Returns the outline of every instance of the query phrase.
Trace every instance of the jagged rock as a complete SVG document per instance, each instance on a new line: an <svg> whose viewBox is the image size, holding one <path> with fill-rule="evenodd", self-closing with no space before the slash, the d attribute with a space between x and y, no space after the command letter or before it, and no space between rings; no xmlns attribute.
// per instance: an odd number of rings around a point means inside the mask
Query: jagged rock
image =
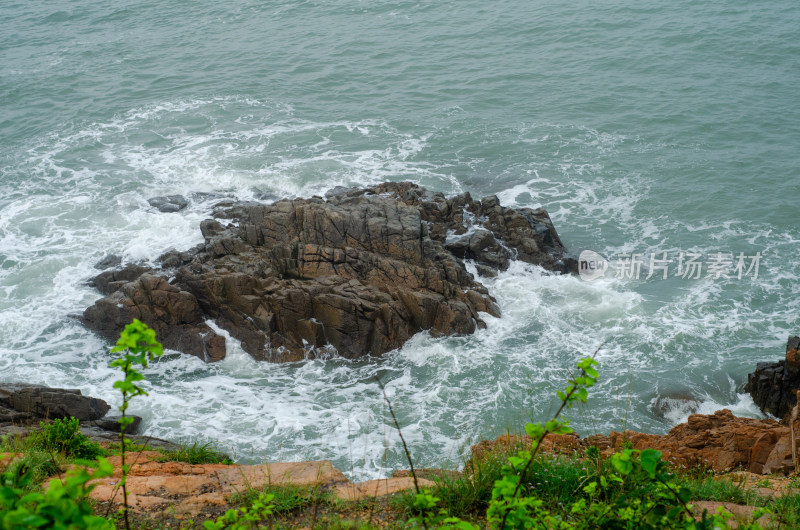
<svg viewBox="0 0 800 530"><path fill-rule="evenodd" d="M773 420L762 420L735 417L727 408L710 415L691 414L687 422L677 425L665 436L643 434L627 431L620 433L612 432L609 437L612 446L617 450L621 449L623 441L630 441L635 449L654 448L662 451L665 458L684 465L691 465L703 461L717 472L722 472L741 468L754 473L772 474L793 472L789 429Z"/></svg>
<svg viewBox="0 0 800 530"><path fill-rule="evenodd" d="M597 447L605 456L623 449L624 442L630 442L634 449L652 448L662 451L664 459L679 465L692 466L702 463L719 472L741 469L757 474L790 473L794 471L791 452L791 440L788 428L774 420L763 420L735 417L727 408L710 415L691 414L687 422L677 425L665 435L644 434L632 431L612 432L608 435L594 434L581 440L574 436L547 436L542 447L543 451L560 453L571 452L581 453L591 446ZM504 435L493 441L483 441L472 447L472 461L483 458L490 452L513 449L530 445L530 437Z"/></svg>
<svg viewBox="0 0 800 530"><path fill-rule="evenodd" d="M140 265L130 264L120 269L107 270L87 282L89 286L94 287L104 295L108 295L120 289L123 285L136 279L150 269Z"/></svg>
<svg viewBox="0 0 800 530"><path fill-rule="evenodd" d="M755 402L763 412L768 413L780 419L785 419L797 402L795 392L800 389L800 337L789 337L787 344L785 359L774 363L757 363L755 372L748 375L748 381L744 390L749 393Z"/></svg>
<svg viewBox="0 0 800 530"><path fill-rule="evenodd" d="M148 199L148 203L155 208L164 213L173 213L182 210L188 206L188 201L182 195L169 195L167 196L159 196Z"/></svg>
<svg viewBox="0 0 800 530"><path fill-rule="evenodd" d="M80 390L53 388L35 385L16 383L1 383L0 388L0 408L18 413L6 412L10 417L9 421L15 421L27 419L50 419L74 417L82 421L101 419L110 410L110 406L101 399L83 396Z"/></svg>
<svg viewBox="0 0 800 530"><path fill-rule="evenodd" d="M651 403L651 409L656 417L665 418L671 413L676 411L682 415L696 413L700 405L700 401L695 397L689 393L683 393L678 392L665 395L661 395L653 399Z"/></svg>
<svg viewBox="0 0 800 530"><path fill-rule="evenodd" d="M166 347L194 355L209 361L221 360L225 353L224 337L217 335L206 323L195 296L172 285L164 277L155 275L148 272L141 275L138 279L124 284L109 296L100 300L83 313L83 323L109 339L116 339L123 328L135 318L145 322L155 330L159 341Z"/></svg>
<svg viewBox="0 0 800 530"><path fill-rule="evenodd" d="M101 274L93 283L108 296L84 311L83 322L112 340L133 317L153 327L164 345L212 361L225 357L225 342L205 322L210 319L241 342L244 349L258 360L292 361L327 352L332 347L344 358L376 355L395 349L419 331L427 330L433 335L468 334L485 325L479 313L500 314L489 292L468 273L461 259L474 259L485 275L507 268L511 259L519 259L560 273L573 269L574 261L564 257L564 249L545 210L503 208L494 196L475 202L467 193L448 199L409 183L387 183L367 189L333 190L324 198L284 200L268 205L257 203L223 203L215 209L216 218L236 220L237 224L225 224L215 219L204 220L199 227L206 243L186 253L170 252L161 257L162 270L137 271L130 268Z"/></svg>

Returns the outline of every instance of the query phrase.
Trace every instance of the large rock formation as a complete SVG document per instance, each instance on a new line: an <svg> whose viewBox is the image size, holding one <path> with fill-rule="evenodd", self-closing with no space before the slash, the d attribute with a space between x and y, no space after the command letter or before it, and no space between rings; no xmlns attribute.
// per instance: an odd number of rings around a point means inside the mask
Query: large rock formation
<svg viewBox="0 0 800 530"><path fill-rule="evenodd" d="M678 465L690 466L705 465L717 472L723 472L741 469L757 474L790 473L794 471L789 428L773 420L763 420L735 417L727 408L710 415L693 414L689 416L687 422L677 425L665 435L646 434L632 431L612 432L608 435L596 434L581 439L574 435L548 436L543 447L545 451L562 453L583 452L587 447L594 446L606 455L622 450L626 441L639 450L650 448L662 451L664 458ZM493 441L483 441L472 447L473 459L484 458L487 453L529 444L530 440L527 436L519 437L505 435Z"/></svg>
<svg viewBox="0 0 800 530"><path fill-rule="evenodd" d="M768 413L780 419L785 419L797 402L796 391L800 389L800 337L789 337L787 344L785 359L772 363L761 362L757 364L755 372L748 375L748 381L744 391L749 392L754 401L764 413Z"/></svg>
<svg viewBox="0 0 800 530"><path fill-rule="evenodd" d="M148 270L135 266L102 273L92 281L106 296L85 311L82 319L87 326L112 339L135 317L154 328L163 345L213 362L225 357L225 341L215 330L216 326L230 332L255 359L277 361L297 360L334 350L348 359L397 349L418 331L427 330L435 336L470 333L485 325L479 313L498 316L500 311L486 289L466 269L462 259L472 259L481 274L490 275L507 268L513 258L565 273L575 264L564 256L564 248L545 210L502 208L496 196L474 201L468 193L448 199L440 193L432 193L410 183L387 183L367 189L335 189L324 198L285 200L270 204L220 204L215 211L216 218L200 223L205 243L187 253L170 252L160 258L161 268Z"/></svg>
<svg viewBox="0 0 800 530"><path fill-rule="evenodd" d="M74 417L81 421L88 421L99 420L110 410L110 406L103 400L82 395L81 391L77 389L69 389L53 388L37 385L18 383L1 383L0 388L0 423L9 422L23 423L29 420L52 419L60 419Z"/></svg>

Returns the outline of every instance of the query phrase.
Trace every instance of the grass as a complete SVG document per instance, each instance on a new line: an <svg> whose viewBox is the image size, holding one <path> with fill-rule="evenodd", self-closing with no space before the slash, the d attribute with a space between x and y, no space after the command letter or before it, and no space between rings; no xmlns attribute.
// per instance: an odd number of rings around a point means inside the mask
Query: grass
<svg viewBox="0 0 800 530"><path fill-rule="evenodd" d="M172 461L177 462L183 462L196 465L201 464L232 464L234 463L227 454L218 450L216 444L212 442L201 443L196 441L190 444L182 443L175 449L170 449L162 450L163 458L159 461L166 462Z"/></svg>
<svg viewBox="0 0 800 530"><path fill-rule="evenodd" d="M96 458L106 454L103 448L80 432L77 420L73 418L68 420L56 420L51 423L40 423L40 430L33 431L26 436L10 435L3 436L0 440L0 452L22 454L21 458L13 461L8 465L8 470L16 474L22 474L28 471L32 472L32 483L26 488L32 491L39 488L46 479L62 472L67 463L97 467Z"/></svg>
<svg viewBox="0 0 800 530"><path fill-rule="evenodd" d="M687 477L678 475L678 483L687 487L692 491L693 501L707 501L727 502L751 506L762 506L766 505L766 499L751 489L745 488L743 480L735 480L729 477L716 477L712 475L707 475L703 477Z"/></svg>
<svg viewBox="0 0 800 530"><path fill-rule="evenodd" d="M386 498L349 502L337 500L331 492L318 487L290 485L271 485L262 489L242 492L230 500L232 504L247 506L262 493L273 494L274 515L271 522L273 528L329 528L345 530L371 530L375 528L404 528L412 514L413 492L409 491ZM542 500L546 508L566 522L572 519L569 508L578 498L586 496L582 488L608 469L609 462L593 453L592 459L581 455L563 456L543 453L533 462L523 480L525 494ZM435 477L431 493L441 499L440 505L448 514L485 525L484 517L495 482L501 478L509 457L523 447L512 444L487 453L480 458L469 461L462 474L445 474ZM698 464L673 469L676 483L691 490L693 501L712 501L767 508L773 513L766 528L800 528L800 496L793 492L776 498L763 497L747 486L744 479L716 475L705 466ZM69 463L93 467L95 460L73 457L64 449L76 446L68 436L68 444L48 444L45 451L40 437L5 436L0 441L0 452L23 454L21 458L11 463L9 469L17 474L29 469L34 472L34 489ZM164 451L163 461L180 461L194 464L230 462L214 443L184 443L172 451ZM609 493L603 501L612 504L631 496L647 495L647 481L631 480L625 487ZM119 452L119 444L107 444L104 451L113 454ZM128 451L146 450L150 447L128 444ZM800 486L800 476L791 485ZM754 485L766 485L766 480ZM182 528L202 528L195 525Z"/></svg>
<svg viewBox="0 0 800 530"><path fill-rule="evenodd" d="M765 497L747 486L742 479L716 475L705 466L699 463L688 467L673 468L676 483L690 489L692 501L712 501L767 508L772 512L771 521L765 528L800 528L800 495L792 492L776 498ZM569 506L579 498L584 496L583 486L608 469L609 463L601 458L591 459L579 455L567 456L544 454L535 459L523 481L528 494L543 501L545 507L565 520L570 520ZM479 522L490 500L494 482L502 477L503 467L509 457L522 447L512 445L484 455L481 459L468 462L463 474L455 476L445 475L435 478L431 494L441 499L440 504L449 515ZM652 483L645 480L632 480L629 484L608 494L604 501L611 505L630 497L647 496ZM412 506L415 496L412 490L398 495L393 503L408 516L415 515ZM800 487L800 476L793 482Z"/></svg>
<svg viewBox="0 0 800 530"><path fill-rule="evenodd" d="M32 471L32 483L25 489L32 491L38 489L43 482L50 477L62 472L66 461L65 457L56 453L50 453L37 449L30 449L23 453L23 457L15 461L10 464L8 470L16 475L20 475L28 471Z"/></svg>
<svg viewBox="0 0 800 530"><path fill-rule="evenodd" d="M126 438L125 444L126 448L126 452L134 453L137 452L153 450L153 448L146 444L138 444ZM107 455L112 456L119 456L121 453L121 442L112 442L110 443L105 443L104 445Z"/></svg>
<svg viewBox="0 0 800 530"><path fill-rule="evenodd" d="M262 493L273 494L273 512L277 515L284 515L315 506L324 505L331 505L335 503L332 494L328 491L323 491L319 486L277 485L269 485L261 489L251 489L236 495L230 499L233 504L248 505Z"/></svg>

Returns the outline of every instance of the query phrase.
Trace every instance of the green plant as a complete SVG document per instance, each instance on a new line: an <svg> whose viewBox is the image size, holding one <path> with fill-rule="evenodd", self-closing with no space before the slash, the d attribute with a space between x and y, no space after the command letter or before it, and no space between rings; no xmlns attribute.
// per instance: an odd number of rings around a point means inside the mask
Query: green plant
<svg viewBox="0 0 800 530"><path fill-rule="evenodd" d="M98 468L91 473L79 467L69 472L63 481L59 480L51 481L46 491L30 491L33 480L33 472L24 466L4 472L0 477L0 527L7 530L36 528L51 529L83 529L100 530L113 529L111 522L104 518L94 515L87 498L93 487L89 482L112 475L113 469L106 460L100 459Z"/></svg>
<svg viewBox="0 0 800 530"><path fill-rule="evenodd" d="M586 402L588 395L588 388L594 385L599 374L594 367L598 364L593 358L585 358L578 362L579 375L570 380L565 390L556 392L562 404L551 419L543 425L531 423L526 424L525 431L532 438L531 451L524 450L509 458L503 478L496 483L492 496L492 501L487 512L487 520L501 528L528 528L555 523L547 510L543 510L543 502L539 499L519 495L523 486L523 478L534 461L544 439L551 434L568 434L573 431L568 426L568 421L559 421L562 412L572 407L575 402Z"/></svg>
<svg viewBox="0 0 800 530"><path fill-rule="evenodd" d="M123 402L119 409L122 415L119 421L120 425L121 457L122 463L121 468L122 476L120 482L123 492L123 515L126 529L130 530L130 523L128 515L128 498L126 485L129 467L126 463L126 448L125 429L135 420L126 415L130 400L137 396L147 395L146 391L138 384L144 377L135 366L147 367L149 362L162 355L163 351L162 345L156 341L155 332L136 318L132 323L127 325L122 332L112 352L124 352L122 357L111 362L110 366L118 368L123 372L124 378L114 383L114 387L121 391Z"/></svg>
<svg viewBox="0 0 800 530"><path fill-rule="evenodd" d="M739 504L754 505L765 504L764 499L758 495L755 491L745 488L743 481L735 481L730 478L720 478L709 475L705 477L698 477L676 476L675 482L686 487L692 491L692 498L695 500L708 500L724 502L731 502Z"/></svg>
<svg viewBox="0 0 800 530"><path fill-rule="evenodd" d="M25 481L24 488L29 491L36 491L46 479L59 473L62 471L63 458L58 455L46 452L38 448L29 448L24 451L22 458L11 463L8 470L18 475L29 475L29 479Z"/></svg>
<svg viewBox="0 0 800 530"><path fill-rule="evenodd" d="M543 457L538 454L546 437L552 434L567 434L571 432L566 420L559 419L562 412L578 402L586 402L588 390L597 381L596 361L592 358L584 358L577 365L579 372L558 395L562 404L552 419L544 424L526 424L525 429L531 444L506 456L499 477L494 482L485 520L491 529L588 529L592 528L640 530L670 529L703 530L730 528L727 523L732 515L720 509L716 514L701 513L697 521L689 504L693 491L676 481L667 463L661 459L662 453L654 449L634 450L630 444L623 445L623 450L604 460L597 448L589 448L584 458L551 456ZM478 499L476 485L457 479L449 483L439 484L433 492L418 489L408 501L409 508L415 515L409 522L412 526L471 529L478 527L454 516L441 506L441 492L457 496L466 492L473 499ZM756 520L766 512L762 509L756 511L750 521L740 522L738 528L756 529L760 527ZM489 471L489 475L498 474L491 458L485 459L477 469ZM791 502L786 502L786 519L791 521L793 512ZM451 507L457 502L450 498L446 504ZM399 426L390 405L390 411L399 431Z"/></svg>
<svg viewBox="0 0 800 530"><path fill-rule="evenodd" d="M163 455L162 461L169 461L184 462L192 464L225 463L233 463L228 455L217 450L215 442L208 442L204 443L194 442L191 445L182 443L175 449L166 449L162 451Z"/></svg>
<svg viewBox="0 0 800 530"><path fill-rule="evenodd" d="M251 528L257 528L259 523L271 516L273 512L273 506L271 502L274 495L262 493L247 507L229 510L221 517L213 521L206 521L203 527L207 530L222 530L226 529L235 530L245 530Z"/></svg>
<svg viewBox="0 0 800 530"><path fill-rule="evenodd" d="M91 440L80 431L79 420L73 417L66 419L56 419L51 423L40 422L41 430L29 436L30 445L46 451L62 453L68 457L83 459L94 459L104 454L102 447Z"/></svg>

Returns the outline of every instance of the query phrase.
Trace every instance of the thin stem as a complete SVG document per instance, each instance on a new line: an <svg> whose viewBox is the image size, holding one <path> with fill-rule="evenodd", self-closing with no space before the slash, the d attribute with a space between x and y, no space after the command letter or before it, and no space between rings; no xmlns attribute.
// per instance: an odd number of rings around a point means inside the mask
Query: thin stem
<svg viewBox="0 0 800 530"><path fill-rule="evenodd" d="M130 525L128 511L127 477L126 460L125 461L126 451L126 446L125 431L127 427L125 422L126 414L127 396L127 392L123 391L123 406L121 407L122 417L120 434L121 442L121 464L122 484L124 508L123 512L126 530L130 530ZM126 365L124 369L125 379L128 379L129 365Z"/></svg>
<svg viewBox="0 0 800 530"><path fill-rule="evenodd" d="M418 484L416 475L411 457L407 445L405 441L398 421L392 407L390 400L386 394L385 387L376 375L375 378L383 394L385 400L387 404L402 443L406 457L410 466L411 473L415 488L417 494L422 494L421 490Z"/></svg>
<svg viewBox="0 0 800 530"><path fill-rule="evenodd" d="M550 433L546 429L538 440L536 446L530 456L519 476L519 478L511 499L516 499L522 485L525 474L531 465L540 449L543 441ZM573 378L571 388L564 398L559 408L553 416L553 420L557 419L568 404L572 395L578 391L579 386ZM500 529L505 528L505 524L510 510L505 510L501 523ZM593 360L603 345L602 342L592 355L591 357ZM580 376L587 375L585 369L581 368Z"/></svg>
<svg viewBox="0 0 800 530"><path fill-rule="evenodd" d="M669 490L672 494L679 502L690 519L695 518L692 512L689 508L687 504L681 499L677 492L673 490L671 486L656 475L656 479Z"/></svg>
<svg viewBox="0 0 800 530"><path fill-rule="evenodd" d="M405 441L398 421L392 407L390 400L386 394L385 387L376 375L375 378L383 394L385 400L387 404L402 443L407 460L409 464L412 478L417 495L423 495L418 483L416 474L408 447ZM425 530L428 530L428 525L425 519L424 512L422 515L422 524Z"/></svg>

